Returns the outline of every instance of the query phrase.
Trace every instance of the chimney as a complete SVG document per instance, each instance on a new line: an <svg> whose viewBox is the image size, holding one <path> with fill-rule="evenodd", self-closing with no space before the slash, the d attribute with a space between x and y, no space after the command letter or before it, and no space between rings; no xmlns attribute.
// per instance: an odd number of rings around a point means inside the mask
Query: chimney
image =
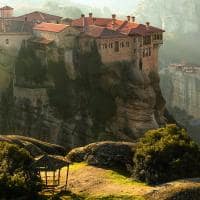
<svg viewBox="0 0 200 200"><path fill-rule="evenodd" d="M116 19L116 14L112 14L112 27L114 28L115 23Z"/></svg>
<svg viewBox="0 0 200 200"><path fill-rule="evenodd" d="M92 18L93 17L93 13L89 13L89 17Z"/></svg>
<svg viewBox="0 0 200 200"><path fill-rule="evenodd" d="M131 18L130 16L127 16L127 21L130 22Z"/></svg>
<svg viewBox="0 0 200 200"><path fill-rule="evenodd" d="M136 18L134 17L136 16L132 16L132 22L134 23Z"/></svg>
<svg viewBox="0 0 200 200"><path fill-rule="evenodd" d="M86 26L85 19L85 15L83 14L81 14L82 21L83 31L85 31Z"/></svg>
<svg viewBox="0 0 200 200"><path fill-rule="evenodd" d="M150 23L151 22L146 22L146 28L149 29Z"/></svg>
<svg viewBox="0 0 200 200"><path fill-rule="evenodd" d="M112 14L112 19L116 20L114 19L116 19L116 14Z"/></svg>

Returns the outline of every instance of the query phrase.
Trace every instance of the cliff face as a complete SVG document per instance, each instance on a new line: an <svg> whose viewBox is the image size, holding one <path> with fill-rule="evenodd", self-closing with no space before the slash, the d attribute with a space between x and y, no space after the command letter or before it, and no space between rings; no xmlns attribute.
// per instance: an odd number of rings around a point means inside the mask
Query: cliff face
<svg viewBox="0 0 200 200"><path fill-rule="evenodd" d="M198 135L194 135L199 131L200 123L200 92L199 88L200 82L200 77L198 72L194 73L181 71L179 70L174 69L171 67L160 72L161 80L161 87L165 98L167 103L167 106L170 111L179 123L183 124L189 131L192 135L200 141Z"/></svg>
<svg viewBox="0 0 200 200"><path fill-rule="evenodd" d="M15 132L71 147L78 146L101 140L119 140L132 141L141 136L146 130L158 127L166 123L163 115L165 107L165 102L162 96L159 85L159 77L157 73L153 72L148 75L137 69L134 63L130 63L126 62L103 65L95 45L94 44L91 51L83 51L77 50L78 48L62 51L53 48L48 51L45 56L32 48L22 49L15 63L16 69L16 80L14 88L10 88L2 97L0 113L1 115L1 130L8 133Z"/></svg>

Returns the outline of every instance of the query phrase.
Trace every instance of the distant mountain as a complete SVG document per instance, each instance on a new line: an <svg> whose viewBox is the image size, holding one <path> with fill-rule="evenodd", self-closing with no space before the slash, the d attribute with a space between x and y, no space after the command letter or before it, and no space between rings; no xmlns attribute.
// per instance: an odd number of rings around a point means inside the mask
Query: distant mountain
<svg viewBox="0 0 200 200"><path fill-rule="evenodd" d="M141 0L135 12L138 17L139 20L144 21L149 21L156 25L161 27L167 31L167 32L188 33L198 32L200 29L200 1L198 0L181 0L177 1L171 0Z"/></svg>
<svg viewBox="0 0 200 200"><path fill-rule="evenodd" d="M173 62L182 62L198 64L200 63L200 57L199 59L200 50L199 46L200 46L199 36L200 26L200 0L181 0L177 1L171 0L141 0L135 12L138 21L143 22L150 21L152 25L160 27L166 30L164 46L163 47L160 58L163 67Z"/></svg>
<svg viewBox="0 0 200 200"><path fill-rule="evenodd" d="M115 0L100 0L102 1L96 0L61 0L57 1L53 0L29 0L28 2L23 0L4 0L2 4L8 4L16 8L17 8L16 13L17 14L21 14L25 12L37 9L44 10L50 10L51 5L52 5L56 6L50 11L61 15L64 15L64 17L77 17L77 13L82 11L84 13L92 11L95 15L100 16L109 16L114 12L119 15L125 15L125 16L131 13L135 8L137 4L140 0L134 0L136 1L128 0L125 3L121 0L116 2Z"/></svg>

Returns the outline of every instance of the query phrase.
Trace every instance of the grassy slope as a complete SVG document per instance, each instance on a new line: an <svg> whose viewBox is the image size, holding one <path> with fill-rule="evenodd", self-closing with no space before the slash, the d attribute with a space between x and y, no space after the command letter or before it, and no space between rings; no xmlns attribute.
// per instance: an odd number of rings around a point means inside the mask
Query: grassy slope
<svg viewBox="0 0 200 200"><path fill-rule="evenodd" d="M77 163L70 166L69 183L69 189L71 192L71 194L69 195L63 194L61 195L61 199L65 200L70 198L72 195L71 199L85 199L89 200L96 199L128 199L143 200L142 195L147 193L152 190L150 187L142 183L137 182L130 179L111 170L103 169L90 166L84 163ZM63 179L65 179L65 172L63 169L62 174Z"/></svg>
<svg viewBox="0 0 200 200"><path fill-rule="evenodd" d="M129 200L160 200L173 199L178 196L182 193L184 193L192 199L200 194L200 179L190 180L177 181L169 183L155 187L151 187L143 183L137 182L130 179L111 170L93 167L88 165L84 163L76 163L70 166L69 183L69 188L70 193L63 193L55 197L55 200L80 200L84 199L89 200L116 200L120 199ZM63 168L62 174L63 182L65 179L65 171Z"/></svg>

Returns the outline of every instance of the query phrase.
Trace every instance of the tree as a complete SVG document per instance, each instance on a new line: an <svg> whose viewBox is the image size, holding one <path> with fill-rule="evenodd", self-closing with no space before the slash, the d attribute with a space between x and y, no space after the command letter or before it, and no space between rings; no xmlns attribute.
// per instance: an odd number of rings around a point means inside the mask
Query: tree
<svg viewBox="0 0 200 200"><path fill-rule="evenodd" d="M148 131L142 139L138 143L134 157L134 169L133 176L138 180L146 182L149 184L157 184L166 182L178 179L187 178L200 177L200 170L199 172L200 165L200 155L199 146L194 142L191 139L188 135L185 130L180 128L175 125L167 125L166 127L155 130Z"/></svg>
<svg viewBox="0 0 200 200"><path fill-rule="evenodd" d="M26 150L15 145L4 142L0 142L0 197L3 198L9 199L13 198L22 197L20 196L32 197L37 194L37 193L41 188L41 184L40 180L37 176L36 172L34 170L30 170L30 166L33 160L29 153Z"/></svg>

